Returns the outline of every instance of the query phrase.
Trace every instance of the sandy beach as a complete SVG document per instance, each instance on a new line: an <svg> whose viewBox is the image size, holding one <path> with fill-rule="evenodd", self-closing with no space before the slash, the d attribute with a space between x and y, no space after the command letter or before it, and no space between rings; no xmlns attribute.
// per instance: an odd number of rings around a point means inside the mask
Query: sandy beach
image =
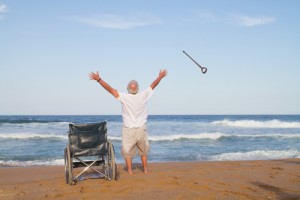
<svg viewBox="0 0 300 200"><path fill-rule="evenodd" d="M32 167L10 168L0 168L0 199L98 199L102 198L107 199L281 199L300 199L300 159L289 159L285 160L249 161L211 162L195 162L173 163L149 163L150 174L144 174L139 163L135 164L132 177L125 172L124 165L118 165L118 180L114 181L109 181L102 179L88 179L80 181L75 185L70 186L65 183L64 171L64 167L58 166L52 167Z"/></svg>

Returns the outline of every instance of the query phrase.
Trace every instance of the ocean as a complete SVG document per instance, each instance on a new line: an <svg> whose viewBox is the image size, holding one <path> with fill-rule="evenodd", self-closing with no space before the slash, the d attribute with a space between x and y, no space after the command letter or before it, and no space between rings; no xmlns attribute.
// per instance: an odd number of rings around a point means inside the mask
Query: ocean
<svg viewBox="0 0 300 200"><path fill-rule="evenodd" d="M224 161L247 160L262 160L293 158L300 158L300 115L150 115L148 119L148 131L150 143L150 152L148 158L149 162L175 162L198 161ZM30 166L43 165L64 165L64 149L68 143L68 135L69 123L90 123L107 121L108 135L108 139L111 140L115 148L117 163L125 163L121 156L121 142L122 118L118 115L98 115L84 116L70 115L48 116L0 116L0 167ZM132 162L140 162L140 157L135 157Z"/></svg>

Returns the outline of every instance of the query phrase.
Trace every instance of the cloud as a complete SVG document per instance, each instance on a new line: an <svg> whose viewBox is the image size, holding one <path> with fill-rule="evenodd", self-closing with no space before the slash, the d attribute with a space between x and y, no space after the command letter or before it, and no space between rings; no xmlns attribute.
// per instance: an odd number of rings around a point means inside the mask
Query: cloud
<svg viewBox="0 0 300 200"><path fill-rule="evenodd" d="M145 26L156 24L161 24L162 22L158 17L151 15L141 15L141 14L126 16L115 15L109 14L105 14L103 15L96 15L88 17L68 17L71 19L78 22L96 27L106 29L131 29L136 27Z"/></svg>
<svg viewBox="0 0 300 200"><path fill-rule="evenodd" d="M276 22L276 19L273 17L252 17L241 15L234 15L232 19L234 23L242 26L251 27L255 26L268 24Z"/></svg>
<svg viewBox="0 0 300 200"><path fill-rule="evenodd" d="M7 12L7 6L5 4L1 4L0 2L0 20L4 19L3 18L3 15L1 15Z"/></svg>
<svg viewBox="0 0 300 200"><path fill-rule="evenodd" d="M7 11L7 6L5 4L1 4L0 2L0 14L8 12Z"/></svg>
<svg viewBox="0 0 300 200"><path fill-rule="evenodd" d="M248 27L252 27L262 25L264 25L276 22L276 18L272 17L264 17L266 16L260 17L253 17L245 15L231 14L217 15L209 11L201 11L197 10L192 12L192 20L190 17L190 20L186 20L186 21L190 21L195 22L195 21L207 23L216 23L231 24Z"/></svg>

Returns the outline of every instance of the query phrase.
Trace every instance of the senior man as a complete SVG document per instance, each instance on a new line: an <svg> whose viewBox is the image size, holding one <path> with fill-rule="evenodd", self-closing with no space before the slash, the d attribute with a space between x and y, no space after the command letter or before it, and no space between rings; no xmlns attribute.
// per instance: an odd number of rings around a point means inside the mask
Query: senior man
<svg viewBox="0 0 300 200"><path fill-rule="evenodd" d="M127 170L130 175L132 175L132 158L136 156L137 149L139 154L140 155L144 171L144 173L148 173L147 166L147 155L149 151L149 145L147 129L147 119L148 117L147 102L153 94L154 89L167 74L167 70L160 70L158 77L157 77L149 87L140 92L139 92L139 86L137 81L133 80L129 82L127 87L128 93L122 93L113 88L102 79L98 72L99 71L90 73L89 76L91 80L95 80L105 89L117 99L121 102L122 106L122 118L123 122L122 135L122 155L125 160L127 166Z"/></svg>

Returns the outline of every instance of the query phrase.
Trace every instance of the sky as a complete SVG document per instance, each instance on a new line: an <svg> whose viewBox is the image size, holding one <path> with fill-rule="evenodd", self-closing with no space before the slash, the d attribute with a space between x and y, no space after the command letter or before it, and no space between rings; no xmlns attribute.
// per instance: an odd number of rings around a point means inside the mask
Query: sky
<svg viewBox="0 0 300 200"><path fill-rule="evenodd" d="M228 114L300 114L300 0L166 0L125 0L114 1L90 0L86 1L72 0L53 1L49 0L28 0L24 1L10 0L0 0L0 115L94 115L121 114L121 104L95 81L89 80L88 73L98 71L102 79L120 92L127 92L126 88L129 81L133 79L138 80L141 90L147 88L158 76L160 69L168 69L168 74L155 89L153 97L148 102L149 114L185 115ZM206 74L202 74L200 69L182 52L185 51L199 63L208 69Z"/></svg>

